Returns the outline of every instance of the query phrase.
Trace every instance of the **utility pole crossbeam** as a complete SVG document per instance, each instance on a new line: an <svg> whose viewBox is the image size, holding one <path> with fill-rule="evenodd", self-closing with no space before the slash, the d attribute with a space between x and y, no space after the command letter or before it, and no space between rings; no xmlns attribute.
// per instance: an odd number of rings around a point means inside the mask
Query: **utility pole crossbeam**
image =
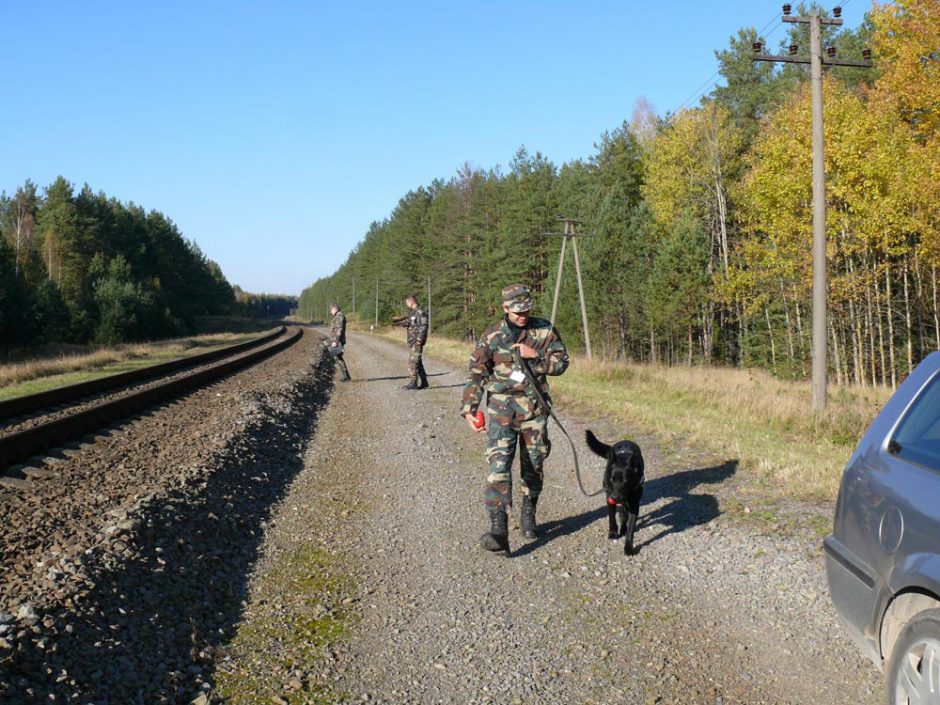
<svg viewBox="0 0 940 705"><path fill-rule="evenodd" d="M558 217L559 221L564 223L564 231L543 233L543 235L558 236L562 237L561 251L554 292L551 317L551 324L555 323L560 292L566 250L569 239L571 240L572 249L574 257L585 344L587 358L592 359L592 353L589 335L588 323L581 270L577 238L590 236L590 234L576 232L576 226L582 223L581 219Z"/></svg>
<svg viewBox="0 0 940 705"><path fill-rule="evenodd" d="M809 64L811 68L813 221L812 361L812 409L817 413L825 411L827 406L827 272L826 249L826 208L823 115L822 74L824 66L871 68L870 49L863 50L864 61L838 59L834 48L830 47L823 53L821 35L823 26L842 26L841 8L833 8L834 18L823 18L817 11L808 16L790 16L790 4L784 4L782 22L794 24L808 24L810 29L810 57L797 55L798 47L791 44L789 56L763 54L762 40L753 43L754 61L760 61Z"/></svg>

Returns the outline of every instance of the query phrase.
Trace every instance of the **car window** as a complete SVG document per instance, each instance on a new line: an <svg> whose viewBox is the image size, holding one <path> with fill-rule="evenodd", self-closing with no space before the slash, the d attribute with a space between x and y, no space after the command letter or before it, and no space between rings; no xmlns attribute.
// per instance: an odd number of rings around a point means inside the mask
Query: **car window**
<svg viewBox="0 0 940 705"><path fill-rule="evenodd" d="M897 456L930 468L940 471L940 375L936 375L917 398L899 425L894 435L890 449Z"/></svg>

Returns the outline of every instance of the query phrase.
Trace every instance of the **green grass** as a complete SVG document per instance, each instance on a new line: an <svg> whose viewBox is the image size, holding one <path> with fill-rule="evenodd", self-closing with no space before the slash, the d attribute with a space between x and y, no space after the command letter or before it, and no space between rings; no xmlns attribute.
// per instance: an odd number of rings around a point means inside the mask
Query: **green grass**
<svg viewBox="0 0 940 705"><path fill-rule="evenodd" d="M279 557L276 568L263 575L258 590L260 594L279 596L287 608L283 615L255 614L243 621L232 641L224 650L234 657L234 662L250 666L254 660L251 655L260 649L278 662L282 670L308 672L326 647L341 639L355 615L353 606L342 605L343 598L354 590L354 582L327 552L311 546L303 546ZM240 667L236 669L219 668L216 673L217 691L231 705L250 705L261 702L271 702L276 695L292 704L327 705L337 701L338 696L328 693L324 686L309 678L300 691L284 692L282 680L265 670Z"/></svg>

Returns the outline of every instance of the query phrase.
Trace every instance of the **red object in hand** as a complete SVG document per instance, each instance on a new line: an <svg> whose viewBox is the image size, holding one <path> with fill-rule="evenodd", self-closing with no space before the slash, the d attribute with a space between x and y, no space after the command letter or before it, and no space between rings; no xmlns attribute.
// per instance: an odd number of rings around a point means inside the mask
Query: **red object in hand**
<svg viewBox="0 0 940 705"><path fill-rule="evenodd" d="M478 410L473 417L474 421L474 427L477 429L482 429L485 425L485 418L484 413L480 410Z"/></svg>

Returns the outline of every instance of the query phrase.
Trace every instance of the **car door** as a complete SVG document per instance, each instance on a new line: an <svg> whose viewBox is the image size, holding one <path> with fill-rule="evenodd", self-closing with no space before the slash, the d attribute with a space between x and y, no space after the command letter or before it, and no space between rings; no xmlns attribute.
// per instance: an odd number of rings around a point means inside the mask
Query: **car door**
<svg viewBox="0 0 940 705"><path fill-rule="evenodd" d="M935 592L940 582L940 374L935 372L926 382L900 418L880 448L885 469L883 480L885 500L877 516L876 534L878 551L876 569L887 577L892 592L909 587L924 587Z"/></svg>

